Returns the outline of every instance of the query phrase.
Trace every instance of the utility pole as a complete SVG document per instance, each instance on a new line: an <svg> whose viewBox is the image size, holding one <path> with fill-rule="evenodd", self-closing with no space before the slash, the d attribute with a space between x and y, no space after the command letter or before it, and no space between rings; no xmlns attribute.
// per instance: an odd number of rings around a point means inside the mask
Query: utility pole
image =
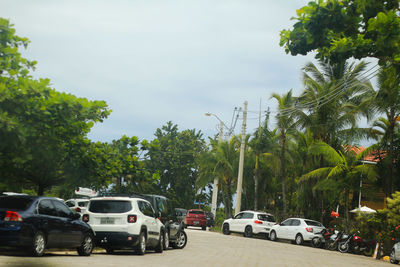
<svg viewBox="0 0 400 267"><path fill-rule="evenodd" d="M216 215L217 206L218 188L218 177L215 177L214 180L213 187L212 202L212 206L211 210L213 214L215 221ZM224 124L221 120L220 122L220 128L218 141L219 141L220 144L222 142L223 130Z"/></svg>
<svg viewBox="0 0 400 267"><path fill-rule="evenodd" d="M236 201L235 214L239 213L241 209L241 202L242 186L243 174L244 154L245 147L246 133L246 129L247 111L247 107L248 103L246 100L244 103L243 119L242 130L242 135L240 151L238 177L236 197Z"/></svg>

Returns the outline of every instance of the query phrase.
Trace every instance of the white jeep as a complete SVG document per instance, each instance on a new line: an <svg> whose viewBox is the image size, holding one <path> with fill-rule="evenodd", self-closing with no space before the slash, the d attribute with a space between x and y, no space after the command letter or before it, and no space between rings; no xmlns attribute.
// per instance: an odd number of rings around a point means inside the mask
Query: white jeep
<svg viewBox="0 0 400 267"><path fill-rule="evenodd" d="M145 254L146 248L152 248L157 252L162 253L165 236L165 228L158 218L159 214L154 211L151 204L145 199L138 197L96 197L90 199L87 210L81 219L88 223L95 232L95 242L96 246L106 249L107 253L112 253L117 249L134 249L137 254L141 255Z"/></svg>

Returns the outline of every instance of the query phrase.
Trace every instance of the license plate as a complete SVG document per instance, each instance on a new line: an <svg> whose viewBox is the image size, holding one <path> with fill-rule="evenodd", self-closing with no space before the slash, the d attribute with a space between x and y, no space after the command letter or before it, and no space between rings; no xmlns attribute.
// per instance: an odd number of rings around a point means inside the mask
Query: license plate
<svg viewBox="0 0 400 267"><path fill-rule="evenodd" d="M100 223L101 224L114 224L114 218L101 218Z"/></svg>
<svg viewBox="0 0 400 267"><path fill-rule="evenodd" d="M199 221L195 221L192 223L196 224L199 224Z"/></svg>

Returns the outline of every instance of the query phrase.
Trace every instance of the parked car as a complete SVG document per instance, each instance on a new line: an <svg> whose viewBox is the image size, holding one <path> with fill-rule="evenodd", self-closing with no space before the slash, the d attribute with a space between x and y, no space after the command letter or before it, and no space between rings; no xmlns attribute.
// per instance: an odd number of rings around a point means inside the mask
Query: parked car
<svg viewBox="0 0 400 267"><path fill-rule="evenodd" d="M175 208L172 202L168 198L158 195L154 195L146 194L142 196L149 201L152 205L156 212L159 212L160 216L159 218L165 226L166 235L164 239L164 249L166 249L170 246L174 247L172 248L182 249L186 246L187 242L187 236L184 230L184 225L182 220L183 216L182 211L183 209Z"/></svg>
<svg viewBox="0 0 400 267"><path fill-rule="evenodd" d="M207 227L211 227L215 226L215 222L214 215L212 212L206 212Z"/></svg>
<svg viewBox="0 0 400 267"><path fill-rule="evenodd" d="M394 245L390 254L390 262L393 264L398 264L400 260L400 242L396 242Z"/></svg>
<svg viewBox="0 0 400 267"><path fill-rule="evenodd" d="M23 195L12 195L8 196L0 196L0 246L15 247L20 247L35 256L42 256L47 248L76 248L80 256L88 256L92 253L94 233L89 225L80 220L80 215L72 211L61 201L55 198Z"/></svg>
<svg viewBox="0 0 400 267"><path fill-rule="evenodd" d="M85 199L79 198L81 199L70 199L66 201L65 202L66 205L72 210L78 213L82 214L86 212L87 206L89 202L89 199Z"/></svg>
<svg viewBox="0 0 400 267"><path fill-rule="evenodd" d="M144 255L147 247L153 249L158 253L162 253L164 248L165 231L165 227L158 218L160 214L154 210L149 201L139 197L119 197L99 197L91 198L86 213L82 215L82 220L90 225L95 232L95 244L100 247L106 249L107 253L112 253L117 249L134 249L137 254Z"/></svg>
<svg viewBox="0 0 400 267"><path fill-rule="evenodd" d="M289 218L279 224L272 226L270 233L270 240L274 241L278 239L284 239L293 241L300 246L304 241L311 241L313 238L318 236L317 233L320 233L325 227L319 222L307 219L299 218Z"/></svg>
<svg viewBox="0 0 400 267"><path fill-rule="evenodd" d="M197 209L189 209L185 218L184 225L185 223L185 227L192 226L200 227L203 229L201 230L206 230L207 223L206 214L203 210Z"/></svg>
<svg viewBox="0 0 400 267"><path fill-rule="evenodd" d="M273 215L268 213L248 210L249 211L243 211L237 214L232 218L225 220L222 225L222 229L223 233L227 235L231 232L243 233L245 237L250 237L254 234L269 234L271 227L276 224L275 219Z"/></svg>

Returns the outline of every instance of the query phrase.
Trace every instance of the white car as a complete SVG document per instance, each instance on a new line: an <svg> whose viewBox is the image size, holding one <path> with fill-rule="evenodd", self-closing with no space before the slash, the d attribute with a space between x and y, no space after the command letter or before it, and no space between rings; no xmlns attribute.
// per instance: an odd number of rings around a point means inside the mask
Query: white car
<svg viewBox="0 0 400 267"><path fill-rule="evenodd" d="M275 225L275 221L274 216L268 213L255 211L249 211L243 211L237 214L232 218L225 220L222 225L222 229L223 233L227 235L231 232L243 233L245 237L250 237L254 234L269 234L271 227Z"/></svg>
<svg viewBox="0 0 400 267"><path fill-rule="evenodd" d="M392 249L390 256L390 262L393 264L398 264L400 260L400 242L396 242L398 243L395 243Z"/></svg>
<svg viewBox="0 0 400 267"><path fill-rule="evenodd" d="M315 234L322 231L325 227L319 222L307 219L299 218L289 218L279 224L273 226L270 231L270 240L275 241L279 238L279 239L283 239L295 241L296 244L301 245L305 241L310 241L318 235Z"/></svg>
<svg viewBox="0 0 400 267"><path fill-rule="evenodd" d="M84 198L80 199L70 199L66 201L65 202L65 203L71 210L82 214L86 212L86 209L89 202L89 199L85 199Z"/></svg>
<svg viewBox="0 0 400 267"><path fill-rule="evenodd" d="M146 248L152 248L157 252L162 253L164 248L165 232L165 227L158 218L160 214L154 211L152 205L145 199L138 197L98 197L91 198L86 212L82 217L82 220L88 223L95 232L95 244L100 247L106 249L107 253L112 253L117 249L134 249L137 254L141 255L145 254Z"/></svg>

